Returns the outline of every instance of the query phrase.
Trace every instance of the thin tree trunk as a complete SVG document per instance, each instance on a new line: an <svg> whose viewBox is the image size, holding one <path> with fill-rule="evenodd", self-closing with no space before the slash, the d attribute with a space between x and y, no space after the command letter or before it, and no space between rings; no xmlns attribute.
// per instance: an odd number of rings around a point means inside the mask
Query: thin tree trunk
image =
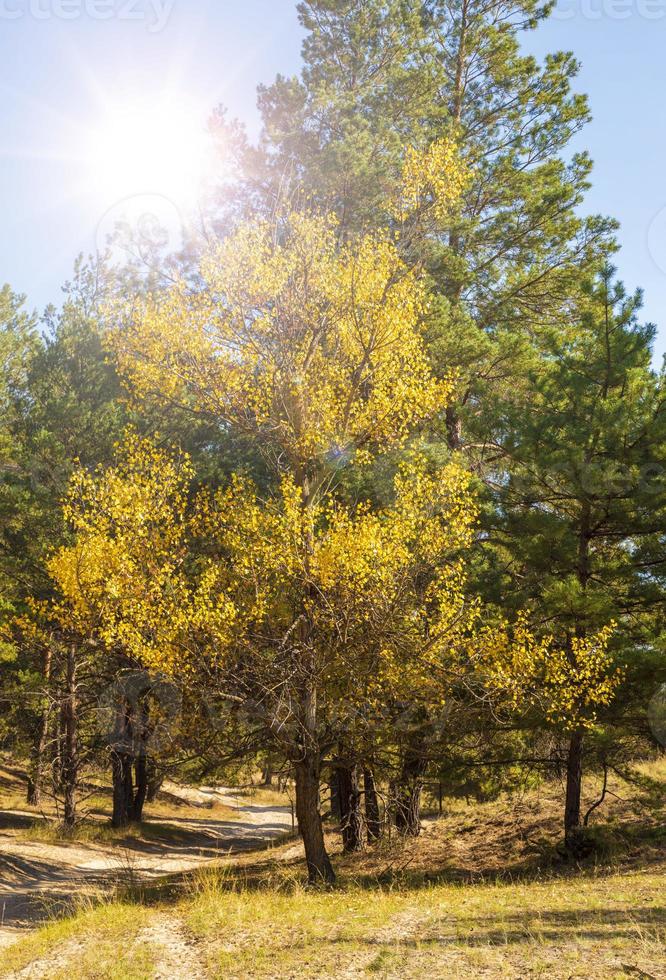
<svg viewBox="0 0 666 980"><path fill-rule="evenodd" d="M299 830L303 840L309 880L311 884L332 883L336 878L325 847L320 807L320 773L321 757L317 735L318 703L316 658L311 640L312 623L309 610L304 602L299 624L299 630L301 646L300 663L303 678L302 697L302 752L295 761L294 770L296 789L296 813ZM313 486L317 483L304 471L300 480L302 491L302 509L304 514L309 514L313 506ZM306 570L314 548L313 534L311 530L306 533L305 547L306 553ZM314 586L309 586L310 598L314 598Z"/></svg>
<svg viewBox="0 0 666 980"><path fill-rule="evenodd" d="M164 774L156 768L154 763L148 756L146 759L147 773L146 802L150 803L154 802L160 790L164 780Z"/></svg>
<svg viewBox="0 0 666 980"><path fill-rule="evenodd" d="M399 790L396 802L395 821L397 830L403 835L415 837L419 836L421 832L420 811L422 787L420 783L415 783L410 785L402 785Z"/></svg>
<svg viewBox="0 0 666 980"><path fill-rule="evenodd" d="M583 741L583 733L577 732L571 736L569 743L567 761L565 814L564 819L565 842L570 845L575 839L581 824L582 757Z"/></svg>
<svg viewBox="0 0 666 980"><path fill-rule="evenodd" d="M365 813L368 841L376 841L380 839L382 830L380 816L379 804L374 776L371 769L365 768L363 773L364 781Z"/></svg>
<svg viewBox="0 0 666 980"><path fill-rule="evenodd" d="M78 778L77 711L76 684L76 660L74 647L70 647L67 652L66 669L66 692L63 707L63 770L64 798L64 826L69 829L75 826L76 818L76 790Z"/></svg>
<svg viewBox="0 0 666 980"><path fill-rule="evenodd" d="M147 803L154 803L161 789L163 782L163 778L160 774L153 777L149 778L147 787L146 800Z"/></svg>
<svg viewBox="0 0 666 980"><path fill-rule="evenodd" d="M130 755L114 749L111 753L111 757L113 792L113 803L112 824L113 828L126 828L130 823L132 799L132 759Z"/></svg>
<svg viewBox="0 0 666 980"><path fill-rule="evenodd" d="M51 734L52 752L50 767L51 773L51 786L52 796L57 800L62 788L62 739L61 735L62 723L62 714L61 710L56 710L52 712L52 730Z"/></svg>
<svg viewBox="0 0 666 980"><path fill-rule="evenodd" d="M462 430L462 421L459 413L459 409L456 406L450 405L446 407L445 418L447 434L447 444L449 449L453 451L457 451L461 449L463 445Z"/></svg>
<svg viewBox="0 0 666 980"><path fill-rule="evenodd" d="M31 770L28 781L27 802L31 805L40 805L44 768L44 757L48 740L49 721L50 715L48 702L45 702L41 714L33 754ZM51 673L51 661L52 653L50 643L44 649L42 669L45 687L45 698L48 694L48 690Z"/></svg>
<svg viewBox="0 0 666 980"><path fill-rule="evenodd" d="M313 884L324 883L332 883L336 878L325 847L320 810L319 787L319 763L313 753L306 753L305 757L295 764L296 804L296 811L299 830L304 843L309 882Z"/></svg>
<svg viewBox="0 0 666 980"><path fill-rule="evenodd" d="M130 707L123 699L117 706L114 736L111 751L111 758L113 798L112 827L117 828L124 828L128 826L132 818L133 812L133 776L132 772L133 762L131 730Z"/></svg>
<svg viewBox="0 0 666 980"><path fill-rule="evenodd" d="M583 746L583 733L579 731L572 734L569 741L567 760L566 791L564 821L565 843L568 849L575 849L581 823L582 758ZM585 499L581 506L578 547L577 576L581 589L585 594L591 573L590 563L591 519L591 509L589 500ZM585 620L577 622L576 635L582 640L586 634ZM568 657L574 664L575 658L571 644L568 649ZM586 463L591 461L586 454Z"/></svg>
<svg viewBox="0 0 666 980"><path fill-rule="evenodd" d="M262 785L265 787L271 787L273 784L273 765L271 756L268 754L263 768L262 777Z"/></svg>
<svg viewBox="0 0 666 980"><path fill-rule="evenodd" d="M145 697L137 710L130 713L128 717L128 733L131 737L131 744L133 748L134 764L134 787L131 782L129 789L131 802L130 817L131 822L141 823L143 814L143 808L146 800L148 783L148 772L147 753L149 745L150 731L149 706Z"/></svg>
<svg viewBox="0 0 666 980"><path fill-rule="evenodd" d="M359 784L358 766L342 767L338 769L341 810L341 827L344 853L352 853L362 850L364 845L363 838L363 821L361 811L361 796Z"/></svg>
<svg viewBox="0 0 666 980"><path fill-rule="evenodd" d="M421 830L420 813L423 779L427 766L423 736L415 733L406 749L401 774L396 788L395 809L395 825L399 832L405 836L419 837Z"/></svg>
<svg viewBox="0 0 666 980"><path fill-rule="evenodd" d="M146 758L145 754L141 754L136 758L134 767L135 775L135 788L133 797L131 817L132 822L140 823L142 820L144 806L147 796L147 790L148 786L147 773Z"/></svg>
<svg viewBox="0 0 666 980"><path fill-rule="evenodd" d="M342 815L339 774L337 768L332 768L329 782L330 794L330 800L331 818L340 823L342 822Z"/></svg>
<svg viewBox="0 0 666 980"><path fill-rule="evenodd" d="M464 0L460 10L459 32L455 62L455 73L451 111L452 120L456 128L461 124L465 92L464 79L468 56L467 46L468 34L468 2ZM460 405L451 403L445 410L445 419L448 449L455 452L463 448L462 421L460 415ZM458 274L447 291L447 297L453 306L457 306L460 302L463 287ZM462 252L461 236L455 227L449 234L449 246L453 255L458 257Z"/></svg>

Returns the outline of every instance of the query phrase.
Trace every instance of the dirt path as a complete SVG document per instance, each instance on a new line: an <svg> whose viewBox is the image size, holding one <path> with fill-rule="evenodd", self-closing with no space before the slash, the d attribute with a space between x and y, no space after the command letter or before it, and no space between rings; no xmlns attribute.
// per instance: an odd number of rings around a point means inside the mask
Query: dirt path
<svg viewBox="0 0 666 980"><path fill-rule="evenodd" d="M74 896L95 895L121 884L146 882L171 874L192 870L228 854L261 847L291 831L291 807L258 804L236 797L233 790L208 788L188 789L171 785L168 790L190 803L209 806L200 815L174 816L157 820L156 833L148 838L129 837L121 843L105 843L73 841L48 842L27 838L22 831L34 821L34 814L18 811L0 811L0 948L12 942L27 929L66 906ZM231 809L222 811L223 820L216 816L215 803Z"/></svg>
<svg viewBox="0 0 666 980"><path fill-rule="evenodd" d="M150 926L140 932L136 941L137 946L147 943L157 951L158 959L154 980L194 980L194 978L205 976L204 968L194 945L187 937L180 921L174 914L162 915Z"/></svg>

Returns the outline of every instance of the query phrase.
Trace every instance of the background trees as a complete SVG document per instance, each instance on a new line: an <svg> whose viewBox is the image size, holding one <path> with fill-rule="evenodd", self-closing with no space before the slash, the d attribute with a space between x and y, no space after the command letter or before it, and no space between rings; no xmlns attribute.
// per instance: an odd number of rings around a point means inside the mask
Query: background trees
<svg viewBox="0 0 666 980"><path fill-rule="evenodd" d="M524 408L508 407L497 420L506 453L506 465L499 466L494 481L495 506L489 536L499 602L533 610L534 618L566 648L571 665L577 660L573 646L613 620L615 625L609 648L627 672L624 693L611 709L617 723L631 702L646 705L661 675L661 630L653 613L663 602L660 577L652 548L660 534L664 494L663 443L664 410L663 377L650 366L654 327L639 325L640 295L627 295L608 265L592 280L583 281L571 307L568 325L543 333L539 358L527 376L529 398ZM573 725L567 753L568 806L566 831L570 835L580 824L580 776L583 730ZM622 751L616 732L612 749L600 728L595 732L606 755Z"/></svg>

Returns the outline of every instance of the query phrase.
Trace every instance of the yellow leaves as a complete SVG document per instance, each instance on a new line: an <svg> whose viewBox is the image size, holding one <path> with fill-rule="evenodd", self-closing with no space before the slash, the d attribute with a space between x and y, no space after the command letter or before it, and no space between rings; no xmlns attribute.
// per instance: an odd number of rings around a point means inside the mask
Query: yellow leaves
<svg viewBox="0 0 666 980"><path fill-rule="evenodd" d="M445 553L468 548L472 544L474 529L478 519L478 510L472 495L470 473L455 459L434 473L428 471L425 458L413 453L401 466L396 481L396 517L404 523L402 534L407 533L407 527L411 526L411 534L418 539L419 547L434 560Z"/></svg>
<svg viewBox="0 0 666 980"><path fill-rule="evenodd" d="M62 623L100 639L107 647L119 647L149 666L167 671L188 670L198 657L221 665L233 649L269 676L288 636L297 651L305 639L317 663L324 664L335 685L344 687L349 656L398 693L415 683L433 688L433 666L442 666L456 642L471 626L477 610L464 602L464 568L457 554L469 543L476 516L469 492L469 476L455 463L431 473L424 459L411 454L395 477L395 502L380 509L366 503L346 504L331 497L311 498L288 474L265 500L248 478L235 475L225 489L189 500L190 464L130 435L113 468L93 475L81 470L74 475L66 510L76 534L76 543L55 553L49 567L63 600L55 610Z"/></svg>
<svg viewBox="0 0 666 980"><path fill-rule="evenodd" d="M270 687L307 652L307 662L327 680L329 696L364 704L383 698L408 699L417 692L420 701L439 705L455 678L472 670L512 710L538 709L550 723L568 731L594 727L599 709L610 704L623 676L607 649L613 626L586 638L574 637L565 645L535 636L524 616L513 626L480 627L481 605L466 598L465 553L472 541L477 519L468 473L455 461L433 472L422 455L409 454L396 473L393 503L379 508L364 502L349 504L329 496L311 497L288 474L265 500L248 478L238 476L214 496L204 492L190 503L190 461L171 456L130 434L114 468L92 475L80 469L73 478L66 510L77 536L73 545L58 550L48 565L62 598L51 610L64 627L98 639L109 648L119 648L151 668L187 674L202 662L222 668L239 654L245 669Z"/></svg>
<svg viewBox="0 0 666 980"><path fill-rule="evenodd" d="M614 666L614 661L608 650L608 642L613 632L614 624L587 638L573 637L568 648L555 646L550 649L544 665L544 685L547 704L547 716L550 721L571 729L593 727L599 707L606 707L611 703L624 675L622 669Z"/></svg>
<svg viewBox="0 0 666 980"><path fill-rule="evenodd" d="M588 637L574 637L560 646L551 637L537 638L523 617L514 626L480 627L480 603L466 599L465 553L472 542L477 516L468 473L455 460L433 472L423 456L410 454L396 472L393 503L379 508L367 502L348 504L331 496L311 497L289 473L265 500L249 479L236 475L225 489L190 500L191 464L164 452L130 433L113 468L92 475L80 469L73 478L65 511L76 533L75 543L56 552L48 565L62 598L51 610L63 627L100 640L109 648L120 648L151 668L186 674L200 660L220 667L239 650L245 667L271 685L307 648L309 661L327 678L331 696L348 699L408 698L417 691L420 700L435 704L445 698L449 679L472 668L511 710L538 708L550 723L569 731L593 727L599 709L610 704L623 676L607 649L613 626Z"/></svg>
<svg viewBox="0 0 666 980"><path fill-rule="evenodd" d="M434 140L426 149L408 148L405 155L400 191L396 202L391 205L391 213L397 220L402 221L417 213L430 212L439 223L450 218L470 179L469 171L461 160L459 146L453 139Z"/></svg>
<svg viewBox="0 0 666 980"><path fill-rule="evenodd" d="M564 645L555 643L553 637L536 638L523 617L511 629L505 624L498 628L483 630L482 641L477 649L477 661L482 665L488 686L503 695L512 708L522 710L532 705L539 705L549 722L566 730L579 730L595 726L598 709L610 705L625 673L616 666L607 648L615 623L588 637L573 637Z"/></svg>
<svg viewBox="0 0 666 980"><path fill-rule="evenodd" d="M63 600L53 608L64 629L76 629L84 636L95 636L111 647L120 647L150 666L170 669L187 648L187 635L197 626L203 604L209 603L218 641L226 624L233 620L233 612L224 601L211 600L210 580L204 579L192 588L183 571L188 541L188 491L193 472L189 459L164 453L130 431L119 450L116 466L92 475L81 468L73 476L64 512L76 534L74 545L57 550L47 565Z"/></svg>
<svg viewBox="0 0 666 980"><path fill-rule="evenodd" d="M324 464L332 454L350 457L358 450L366 454L400 443L416 424L443 409L453 383L433 377L420 329L425 303L424 286L416 272L403 264L395 244L378 234L340 245L335 220L294 213L277 228L263 221L245 225L204 259L200 268L204 287L195 296L182 284L142 304L110 338L122 370L140 396L184 403L261 437L298 467Z"/></svg>

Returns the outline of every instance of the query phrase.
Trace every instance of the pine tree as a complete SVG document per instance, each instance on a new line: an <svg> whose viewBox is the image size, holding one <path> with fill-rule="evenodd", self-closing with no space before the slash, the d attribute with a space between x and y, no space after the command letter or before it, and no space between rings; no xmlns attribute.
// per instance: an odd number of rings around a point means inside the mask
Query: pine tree
<svg viewBox="0 0 666 980"><path fill-rule="evenodd" d="M496 420L509 462L496 471L494 514L488 536L497 574L497 600L506 607L531 608L543 631L553 634L567 654L575 686L576 645L614 621L610 647L619 666L626 670L626 679L613 708L603 713L600 723L618 723L638 706L643 715L657 678L666 670L660 641L661 627L657 613L664 601L663 576L658 573L664 562L663 518L666 499L666 380L651 364L655 327L638 324L641 294L627 295L622 285L613 281L614 269L608 265L580 293L565 329L552 329L545 338L540 358L528 379L530 398L524 409L508 408ZM580 796L585 727L574 723L562 727L568 738L565 834L574 840L580 823Z"/></svg>
<svg viewBox="0 0 666 980"><path fill-rule="evenodd" d="M306 0L298 8L307 33L303 48L304 66L301 79L280 78L259 93L265 129L260 153L247 150L242 155L256 199L272 210L291 195L338 213L343 232L384 221L384 202L411 149L423 150L442 138L454 140L472 174L459 207L422 236L402 236L411 261L423 262L430 271L439 300L433 307L430 326L431 355L443 367L460 369L458 399L447 409L446 434L451 448L485 441L474 415L487 389L520 387L521 351L540 327L558 317L581 267L610 245L611 221L578 216L592 167L585 153L566 159L567 145L588 119L587 100L570 89L579 67L571 53L554 53L541 64L520 52L521 37L547 17L550 7L531 0L456 0L452 4L431 0Z"/></svg>

